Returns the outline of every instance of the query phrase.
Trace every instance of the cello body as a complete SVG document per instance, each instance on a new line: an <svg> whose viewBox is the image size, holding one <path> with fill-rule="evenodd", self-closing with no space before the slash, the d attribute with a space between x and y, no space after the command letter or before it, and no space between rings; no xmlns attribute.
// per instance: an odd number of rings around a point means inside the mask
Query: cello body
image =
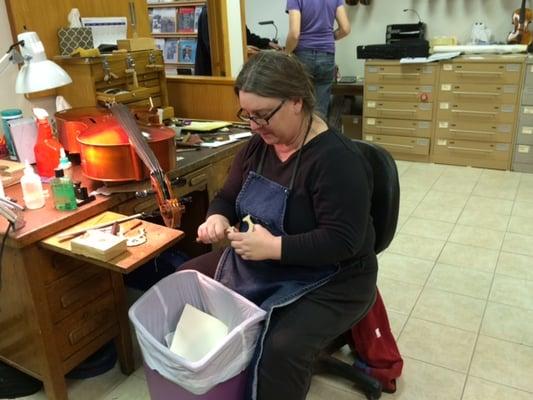
<svg viewBox="0 0 533 400"><path fill-rule="evenodd" d="M533 19L533 11L530 9L525 7L525 0L523 0L520 8L514 11L512 18L512 22L514 26L514 30L508 35L507 42L510 44L524 44L529 45L533 42L533 37L529 29L529 25Z"/></svg>

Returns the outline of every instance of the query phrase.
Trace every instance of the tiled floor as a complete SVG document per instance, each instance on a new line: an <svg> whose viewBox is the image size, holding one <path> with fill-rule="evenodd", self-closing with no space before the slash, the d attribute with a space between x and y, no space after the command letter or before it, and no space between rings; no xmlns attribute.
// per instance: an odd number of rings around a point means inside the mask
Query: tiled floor
<svg viewBox="0 0 533 400"><path fill-rule="evenodd" d="M430 164L398 162L402 190L400 219L396 239L380 257L379 287L387 307L392 327L405 361L403 374L399 381L399 390L393 395L384 394L381 399L424 400L533 400L533 175ZM143 374L140 369L129 377L122 376L116 366L115 369L95 379L69 382L69 393L72 400L132 400L149 398ZM349 383L336 378L317 376L313 382L307 399L361 400L365 397L353 389ZM45 399L44 393L26 399Z"/></svg>

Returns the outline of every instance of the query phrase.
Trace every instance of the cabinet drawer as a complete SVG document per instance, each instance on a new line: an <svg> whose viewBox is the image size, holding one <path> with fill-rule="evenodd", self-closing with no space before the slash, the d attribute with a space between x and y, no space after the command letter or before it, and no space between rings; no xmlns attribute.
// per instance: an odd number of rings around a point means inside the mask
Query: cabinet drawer
<svg viewBox="0 0 533 400"><path fill-rule="evenodd" d="M514 152L513 163L520 163L533 164L533 145L529 145L517 144L514 149Z"/></svg>
<svg viewBox="0 0 533 400"><path fill-rule="evenodd" d="M425 137L429 138L431 135L431 122L429 121L403 120L397 119L371 118L364 118L363 134L383 134L396 136Z"/></svg>
<svg viewBox="0 0 533 400"><path fill-rule="evenodd" d="M433 103L405 102L379 101L371 100L365 100L364 105L364 117L385 117L401 119L432 120Z"/></svg>
<svg viewBox="0 0 533 400"><path fill-rule="evenodd" d="M507 169L510 161L510 144L505 143L483 142L478 142L457 140L435 139L432 158L432 162L458 165L462 165L487 168Z"/></svg>
<svg viewBox="0 0 533 400"><path fill-rule="evenodd" d="M440 82L461 83L480 83L503 84L519 84L521 75L521 64L517 63L448 63L444 62L441 66L440 77Z"/></svg>
<svg viewBox="0 0 533 400"><path fill-rule="evenodd" d="M85 263L80 260L73 259L65 255L54 253L50 253L50 257L51 261L50 265L47 264L43 264L43 277L45 285L49 285L49 284L79 268Z"/></svg>
<svg viewBox="0 0 533 400"><path fill-rule="evenodd" d="M438 105L437 118L438 120L451 121L476 121L496 123L514 123L515 117L515 112L516 108L514 104L496 104L492 102L480 102L476 103L468 102L449 102L439 101Z"/></svg>
<svg viewBox="0 0 533 400"><path fill-rule="evenodd" d="M106 295L77 311L56 325L55 340L60 353L61 358L65 360L70 356L81 349L97 337L109 331L114 330L118 332L117 317L114 304L113 293L109 291Z"/></svg>
<svg viewBox="0 0 533 400"><path fill-rule="evenodd" d="M524 105L533 105L533 82L531 87L524 87L522 91L522 96L521 103Z"/></svg>
<svg viewBox="0 0 533 400"><path fill-rule="evenodd" d="M433 85L435 78L435 67L431 65L427 65L423 66L419 65L365 65L365 83L380 83L413 84L426 84Z"/></svg>
<svg viewBox="0 0 533 400"><path fill-rule="evenodd" d="M434 95L432 85L403 85L381 84L367 84L365 88L364 98L370 100L387 100L394 101L405 100L413 102L432 102Z"/></svg>
<svg viewBox="0 0 533 400"><path fill-rule="evenodd" d="M76 310L92 301L111 289L112 287L110 276L110 272L102 268L84 264L82 267L59 279L47 287L46 294L54 324L66 317Z"/></svg>
<svg viewBox="0 0 533 400"><path fill-rule="evenodd" d="M439 102L443 101L454 102L478 102L483 101L504 104L515 104L518 96L518 85L498 85L490 84L446 83L441 80L442 83L439 86Z"/></svg>
<svg viewBox="0 0 533 400"><path fill-rule="evenodd" d="M518 172L533 173L533 163L529 164L530 163L518 163L514 162L512 166L512 170Z"/></svg>
<svg viewBox="0 0 533 400"><path fill-rule="evenodd" d="M533 87L533 64L527 64L526 67L526 74L524 86L527 87Z"/></svg>
<svg viewBox="0 0 533 400"><path fill-rule="evenodd" d="M378 144L394 154L401 154L422 155L427 156L429 152L430 139L426 138L418 138L384 135L376 135L364 134L364 140Z"/></svg>
<svg viewBox="0 0 533 400"><path fill-rule="evenodd" d="M493 124L489 122L476 122L466 121L450 122L442 120L438 120L436 123L436 137L440 139L456 139L476 141L490 141L506 143L511 143L512 140L513 124Z"/></svg>
<svg viewBox="0 0 533 400"><path fill-rule="evenodd" d="M114 78L109 81L109 85L115 85L115 80L127 77L131 78L131 74L125 73L128 68L127 60L129 56L135 64L135 70L138 75L155 72L159 69L155 65L164 65L163 60L162 51L158 50L130 52L126 54L117 53L110 56L104 56L108 60L110 71L118 78ZM102 63L97 63L92 65L91 66L91 73L95 82L104 81L105 73ZM148 62L150 58L154 62L152 63Z"/></svg>
<svg viewBox="0 0 533 400"><path fill-rule="evenodd" d="M521 118L517 132L516 144L533 144L533 121L526 121L526 123L524 123Z"/></svg>

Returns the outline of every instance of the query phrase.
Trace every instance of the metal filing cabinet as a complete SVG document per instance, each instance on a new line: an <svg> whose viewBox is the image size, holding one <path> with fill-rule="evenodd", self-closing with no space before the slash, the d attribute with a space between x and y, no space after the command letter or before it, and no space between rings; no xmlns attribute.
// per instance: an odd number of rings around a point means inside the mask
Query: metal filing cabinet
<svg viewBox="0 0 533 400"><path fill-rule="evenodd" d="M513 55L511 56L466 56L447 61L441 61L440 66L436 109L436 119L431 161L440 163L499 169L505 170L510 168L514 132L516 124L521 79L525 55Z"/></svg>
<svg viewBox="0 0 533 400"><path fill-rule="evenodd" d="M431 135L433 128L435 85L437 66L433 64L401 64L397 61L377 60L368 60L365 65L365 80L363 118L363 139L379 144L389 150L396 159L419 161L429 161Z"/></svg>
<svg viewBox="0 0 533 400"><path fill-rule="evenodd" d="M533 57L528 56L525 68L526 68L523 88L522 92L518 126L513 158L512 170L517 171L533 173Z"/></svg>

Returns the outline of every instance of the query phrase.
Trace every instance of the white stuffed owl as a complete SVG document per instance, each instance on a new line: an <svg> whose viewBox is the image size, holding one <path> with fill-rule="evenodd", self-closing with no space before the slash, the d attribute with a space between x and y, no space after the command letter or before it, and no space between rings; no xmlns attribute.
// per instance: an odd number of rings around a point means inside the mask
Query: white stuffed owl
<svg viewBox="0 0 533 400"><path fill-rule="evenodd" d="M471 35L471 43L476 45L485 44L489 44L491 41L491 36L492 34L489 28L482 22L475 22L472 28Z"/></svg>

